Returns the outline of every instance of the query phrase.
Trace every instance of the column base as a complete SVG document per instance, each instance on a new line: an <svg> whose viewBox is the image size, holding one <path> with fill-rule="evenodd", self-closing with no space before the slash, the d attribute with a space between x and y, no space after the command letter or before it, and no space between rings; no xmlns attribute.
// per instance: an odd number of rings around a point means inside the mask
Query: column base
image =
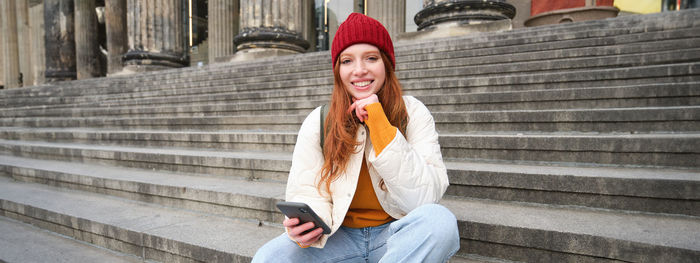
<svg viewBox="0 0 700 263"><path fill-rule="evenodd" d="M309 47L309 43L298 34L281 28L246 28L235 37L234 38L234 42L237 46L236 48L239 52L250 49L265 49L286 50L297 53L304 53Z"/></svg>
<svg viewBox="0 0 700 263"><path fill-rule="evenodd" d="M512 19L515 15L516 11L514 6L503 1L489 0L450 0L429 5L417 13L414 20L418 26L419 31L435 27L440 24L446 23L459 22L463 24L477 24L494 21Z"/></svg>
<svg viewBox="0 0 700 263"><path fill-rule="evenodd" d="M425 30L400 34L394 40L398 42L408 41L423 40L440 38L461 36L469 34L488 32L496 32L512 30L513 27L512 20L508 19L506 20L501 20L490 22L485 22L477 24L466 24L458 22L444 23Z"/></svg>

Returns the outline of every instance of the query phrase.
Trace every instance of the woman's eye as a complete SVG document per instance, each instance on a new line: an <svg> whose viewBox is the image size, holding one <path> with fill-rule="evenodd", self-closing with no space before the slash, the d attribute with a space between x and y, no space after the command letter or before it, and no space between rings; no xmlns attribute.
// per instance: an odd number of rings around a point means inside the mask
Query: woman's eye
<svg viewBox="0 0 700 263"><path fill-rule="evenodd" d="M343 59L342 61L341 59L341 64L348 64L352 61L348 59Z"/></svg>
<svg viewBox="0 0 700 263"><path fill-rule="evenodd" d="M377 57L371 56L373 57L368 57L368 60L373 61L377 61L378 59L378 57Z"/></svg>

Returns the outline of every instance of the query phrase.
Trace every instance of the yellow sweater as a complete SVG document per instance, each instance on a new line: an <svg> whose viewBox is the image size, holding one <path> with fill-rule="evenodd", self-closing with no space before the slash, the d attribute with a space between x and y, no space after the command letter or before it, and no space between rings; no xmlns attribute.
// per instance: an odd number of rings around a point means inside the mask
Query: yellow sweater
<svg viewBox="0 0 700 263"><path fill-rule="evenodd" d="M356 191L342 225L347 227L358 228L378 226L395 220L384 211L379 202L373 187L365 160L363 160ZM374 103L364 107L368 112L368 118L365 122L369 129L370 138L372 142L376 155L379 155L384 148L396 137L397 128L391 125L386 116L380 103Z"/></svg>

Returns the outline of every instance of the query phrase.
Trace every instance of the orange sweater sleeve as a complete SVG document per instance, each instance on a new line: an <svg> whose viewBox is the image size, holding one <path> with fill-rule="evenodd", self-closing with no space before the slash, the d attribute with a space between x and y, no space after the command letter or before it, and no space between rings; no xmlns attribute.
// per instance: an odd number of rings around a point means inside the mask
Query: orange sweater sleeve
<svg viewBox="0 0 700 263"><path fill-rule="evenodd" d="M379 102L364 106L368 113L368 118L365 123L366 123L370 131L370 138L372 142L376 155L379 155L381 152L394 138L396 136L397 128L391 125L386 116L380 103Z"/></svg>

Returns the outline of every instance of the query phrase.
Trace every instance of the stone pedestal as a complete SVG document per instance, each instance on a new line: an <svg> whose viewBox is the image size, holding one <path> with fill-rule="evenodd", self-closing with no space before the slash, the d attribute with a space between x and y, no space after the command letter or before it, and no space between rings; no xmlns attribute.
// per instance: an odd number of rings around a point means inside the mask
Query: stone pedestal
<svg viewBox="0 0 700 263"><path fill-rule="evenodd" d="M97 17L95 11L95 1L91 0L75 0L75 31L76 53L76 63L77 79L84 79L96 77L101 75L100 63L98 57L99 47L97 39Z"/></svg>
<svg viewBox="0 0 700 263"><path fill-rule="evenodd" d="M47 82L71 80L76 78L75 44L74 37L74 5L72 0L44 0L44 7L45 41L45 57L46 61L45 76Z"/></svg>
<svg viewBox="0 0 700 263"><path fill-rule="evenodd" d="M424 0L424 8L416 14L414 20L418 26L418 31L433 28L439 28L456 24L460 25L469 24L478 24L502 20L509 20L513 18L516 12L515 8L504 0Z"/></svg>
<svg viewBox="0 0 700 263"><path fill-rule="evenodd" d="M214 63L216 58L230 56L234 54L236 50L236 47L234 43L234 38L238 32L238 27L240 19L239 12L239 0L209 0L208 13L208 57L209 63Z"/></svg>
<svg viewBox="0 0 700 263"><path fill-rule="evenodd" d="M127 52L127 41L128 37L127 32L127 9L126 0L105 0L105 13L106 35L107 49L108 53L107 58L107 76L121 72L123 68L122 56Z"/></svg>
<svg viewBox="0 0 700 263"><path fill-rule="evenodd" d="M3 46L2 55L4 62L3 72L4 86L6 89L11 88L17 88L22 86L22 82L20 72L17 25L16 4L15 0L5 0L0 2L0 12L2 15L2 36Z"/></svg>
<svg viewBox="0 0 700 263"><path fill-rule="evenodd" d="M367 15L377 20L383 24L391 36L393 38L400 34L405 32L405 0L366 0L366 5Z"/></svg>
<svg viewBox="0 0 700 263"><path fill-rule="evenodd" d="M241 29L238 35L234 39L238 51L233 57L232 61L237 61L302 53L306 51L310 44L302 36L301 31L303 26L302 9L302 1L294 0L279 0L273 1L253 0L251 1L241 1L240 4L241 17L240 22Z"/></svg>
<svg viewBox="0 0 700 263"><path fill-rule="evenodd" d="M181 0L152 0L148 1L136 0L128 0L127 5L128 51L123 57L125 70L129 72L139 72L181 67L187 64L183 34L183 9Z"/></svg>

